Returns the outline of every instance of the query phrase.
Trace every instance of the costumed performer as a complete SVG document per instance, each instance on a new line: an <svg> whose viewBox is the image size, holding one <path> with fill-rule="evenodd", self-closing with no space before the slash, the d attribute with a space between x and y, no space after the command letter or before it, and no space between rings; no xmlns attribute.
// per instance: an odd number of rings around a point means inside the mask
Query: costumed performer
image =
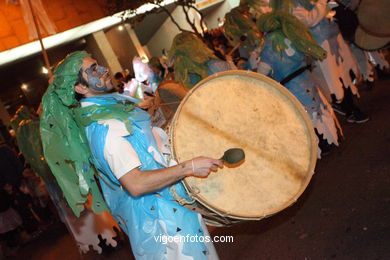
<svg viewBox="0 0 390 260"><path fill-rule="evenodd" d="M159 75L154 72L148 63L144 62L141 57L134 57L132 62L133 64L133 69L135 77L126 83L123 87L124 92L123 93L137 99L141 102L138 106L143 109L147 111L151 116L152 126L162 127L166 125L167 121L162 110L159 106L160 100L159 94L157 90L162 80Z"/></svg>
<svg viewBox="0 0 390 260"><path fill-rule="evenodd" d="M305 108L311 119L319 140L319 146L322 153L328 152L332 148L331 145L338 145L338 134L342 132L339 124L331 106L319 90L315 80L309 70L310 68L306 61L308 57L315 60L325 59L326 53L313 39L308 28L293 16L287 12L280 10L275 10L260 16L257 22L260 30L264 33L265 44L260 56L260 59L263 64L259 72L272 78L284 85L302 104Z"/></svg>
<svg viewBox="0 0 390 260"><path fill-rule="evenodd" d="M152 70L158 83L158 95L160 99L160 103L157 104L162 110L167 121L167 126L169 122L170 122L182 99L185 97L189 90L174 80L173 73L173 68L169 67L166 60L162 58L152 57L148 64Z"/></svg>
<svg viewBox="0 0 390 260"><path fill-rule="evenodd" d="M30 165L34 172L41 177L63 223L67 226L68 230L73 237L82 253L86 253L90 250L90 246L99 253L103 251L99 245L100 241L98 237L99 235L107 241L107 245L116 246L117 242L112 238L116 236L116 232L113 229L116 223L107 211L100 214L95 214L91 211L87 210L83 212L81 218L76 218L66 203L63 198L63 194L58 184L48 166L43 155L43 151L39 127L40 122L38 118L34 117L30 112L27 107L21 106L16 112L15 116L11 119L11 125L15 132L19 148L26 160Z"/></svg>
<svg viewBox="0 0 390 260"><path fill-rule="evenodd" d="M177 165L170 158L166 135L160 128L151 127L149 114L135 105L137 100L125 95L111 94L113 87L107 68L100 66L85 51L78 51L67 56L55 71L53 83L43 97L43 112L41 124L41 132L46 155L48 143L56 134L61 133L61 139L56 138L57 149L68 149L69 143L80 145L71 149L79 156L83 155L83 158L74 158L76 167L81 164L79 177L81 181L86 170L93 169L89 164L90 158L97 170L98 177L105 200L113 216L130 239L132 249L136 259L217 259L217 255L212 243L207 239L208 233L200 215L178 204L174 198L178 196L189 199L180 180L188 175L204 177L223 165L221 160L204 157L198 157ZM57 162L62 164L71 163L58 156ZM182 237L201 237L205 238L188 241ZM79 107L75 96L76 92L81 99ZM165 239L169 237L178 237L182 239ZM54 159L49 165L56 165Z"/></svg>
<svg viewBox="0 0 390 260"><path fill-rule="evenodd" d="M315 40L326 50L328 54L325 60L315 62L317 66L313 70L317 78L322 80L320 86L327 99L331 102L335 111L342 115L347 117L347 121L351 123L364 123L370 119L357 105L354 96L359 96L358 90L355 84L360 76L360 73L355 56L353 55L349 46L344 40L339 30L338 26L333 20L334 13L330 12L327 5L327 0L318 0L314 5L308 0L293 0L293 6L292 13L302 22L309 27Z"/></svg>
<svg viewBox="0 0 390 260"><path fill-rule="evenodd" d="M237 7L233 9L225 15L225 22L223 26L223 32L225 36L233 47L233 49L238 47L241 59L246 59L247 61L239 66L242 68L253 71L256 71L259 63L259 56L264 42L262 34L256 25L256 23L251 19L251 15L249 12L249 6L242 4Z"/></svg>
<svg viewBox="0 0 390 260"><path fill-rule="evenodd" d="M173 59L174 63L174 72L175 78L180 84L189 89L196 85L199 81L215 73L230 70L236 69L236 68L232 61L224 61L218 58L210 48L196 34L189 32L182 32L175 36L170 50L169 51L169 59Z"/></svg>
<svg viewBox="0 0 390 260"><path fill-rule="evenodd" d="M351 0L353 1L337 2L338 6L332 10L336 10L335 20L338 24L341 32L344 38L350 45L351 49L357 60L361 72L367 86L372 88L374 80L375 67L377 67L379 74L390 67L380 50L389 46L390 38L389 22L388 14L390 11L390 6L388 0Z"/></svg>

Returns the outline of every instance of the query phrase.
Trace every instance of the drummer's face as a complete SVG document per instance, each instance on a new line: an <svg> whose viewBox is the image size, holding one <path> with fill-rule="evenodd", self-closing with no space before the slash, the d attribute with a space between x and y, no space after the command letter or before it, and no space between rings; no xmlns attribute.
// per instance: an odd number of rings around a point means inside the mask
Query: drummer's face
<svg viewBox="0 0 390 260"><path fill-rule="evenodd" d="M87 82L88 86L87 86L92 94L103 94L108 93L112 91L114 87L108 69L104 67L97 64L96 60L88 56L83 60L82 68L81 69L83 78Z"/></svg>

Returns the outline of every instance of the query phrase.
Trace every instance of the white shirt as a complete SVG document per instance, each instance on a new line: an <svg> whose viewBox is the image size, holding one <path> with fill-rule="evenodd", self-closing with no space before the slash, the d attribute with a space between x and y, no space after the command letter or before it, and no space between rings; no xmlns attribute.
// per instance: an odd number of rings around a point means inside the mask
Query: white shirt
<svg viewBox="0 0 390 260"><path fill-rule="evenodd" d="M110 119L106 120L101 120L97 122L109 127L106 137L106 142L104 148L104 158L107 162L111 170L118 180L120 178L130 171L141 166L141 162L136 152L130 143L124 138L130 135L129 131L126 128L125 124L119 120L115 119ZM151 130L156 141L158 151L153 147L149 147L147 151L154 155L154 158L157 162L166 167L175 165L178 163L171 159L171 154L167 134L160 128L153 126ZM92 105L95 103L87 102L81 102L82 107Z"/></svg>
<svg viewBox="0 0 390 260"><path fill-rule="evenodd" d="M122 121L111 119L98 122L109 126L106 138L106 143L104 149L104 157L108 164L111 170L118 179L120 178L130 171L141 166L141 163L137 153L129 142L124 137L130 135ZM153 127L152 132L156 141L158 151L156 151L154 147L149 147L148 151L154 155L154 159L162 165L168 167L177 163L170 159L170 148L168 144L168 139L166 133L161 128Z"/></svg>

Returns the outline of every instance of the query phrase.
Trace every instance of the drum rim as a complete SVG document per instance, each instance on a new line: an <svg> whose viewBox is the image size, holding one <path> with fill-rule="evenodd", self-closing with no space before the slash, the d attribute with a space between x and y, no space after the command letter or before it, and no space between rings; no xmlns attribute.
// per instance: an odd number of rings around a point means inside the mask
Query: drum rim
<svg viewBox="0 0 390 260"><path fill-rule="evenodd" d="M216 73L198 82L187 94L181 102L170 124L169 131L169 137L171 141L171 153L174 159L177 160L175 149L175 142L174 138L175 134L175 127L177 123L177 118L186 102L193 93L207 82L219 77L230 76L247 76L256 79L261 79L270 85L275 87L294 104L305 124L306 129L309 134L308 138L311 140L311 156L307 172L307 176L299 189L295 195L278 209L268 213L267 215L233 215L223 209L209 205L204 197L192 191L190 186L184 178L181 181L189 195L203 206L215 213L223 217L227 217L240 220L259 220L263 218L271 216L293 205L306 189L313 175L317 160L317 153L318 149L313 125L309 116L303 106L295 96L285 87L278 82L262 74L254 72L242 70L230 70L227 71Z"/></svg>

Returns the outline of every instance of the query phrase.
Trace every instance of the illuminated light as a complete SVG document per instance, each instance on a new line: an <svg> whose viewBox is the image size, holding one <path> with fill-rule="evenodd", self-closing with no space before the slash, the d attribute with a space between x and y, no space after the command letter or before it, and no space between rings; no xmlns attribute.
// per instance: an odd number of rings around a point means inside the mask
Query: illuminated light
<svg viewBox="0 0 390 260"><path fill-rule="evenodd" d="M19 95L19 98L23 98L23 95Z"/></svg>
<svg viewBox="0 0 390 260"><path fill-rule="evenodd" d="M46 67L42 67L42 73L47 74L48 74L48 69Z"/></svg>
<svg viewBox="0 0 390 260"><path fill-rule="evenodd" d="M28 89L28 85L24 84L22 84L21 87L22 90L27 91Z"/></svg>
<svg viewBox="0 0 390 260"><path fill-rule="evenodd" d="M118 30L121 31L123 31L124 28L121 24L119 27L118 25Z"/></svg>
<svg viewBox="0 0 390 260"><path fill-rule="evenodd" d="M44 157L40 157L40 160L43 161L45 160Z"/></svg>
<svg viewBox="0 0 390 260"><path fill-rule="evenodd" d="M150 3L147 4L145 4L141 6L137 9L137 14L142 14L151 10L156 7L158 6ZM160 2L160 5L165 6L170 4L176 1L174 0L164 0L164 2L163 0L161 4Z"/></svg>

